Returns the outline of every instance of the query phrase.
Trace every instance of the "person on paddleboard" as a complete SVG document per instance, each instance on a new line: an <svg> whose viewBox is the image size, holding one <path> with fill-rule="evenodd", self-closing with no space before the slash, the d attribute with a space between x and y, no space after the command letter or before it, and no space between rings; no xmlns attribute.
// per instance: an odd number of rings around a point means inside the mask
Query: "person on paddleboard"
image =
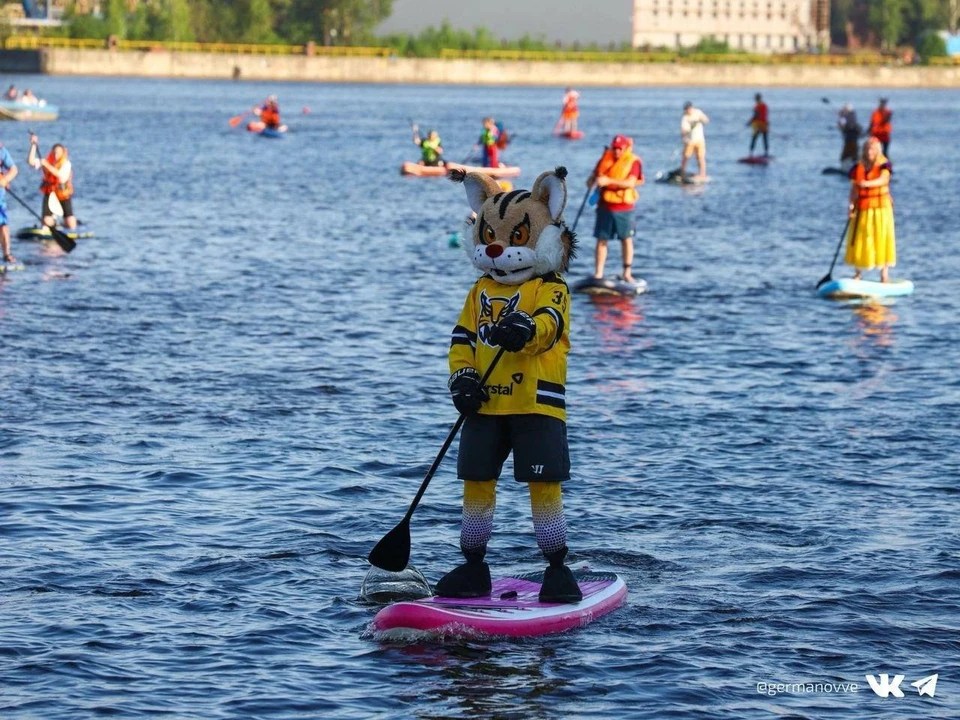
<svg viewBox="0 0 960 720"><path fill-rule="evenodd" d="M464 417L459 449L458 476L464 482L460 548L467 561L445 575L436 585L437 596L463 598L489 596L492 585L490 569L484 559L492 533L497 485L505 459L513 452L515 480L528 485L534 530L538 546L548 562L539 597L542 602L579 602L583 595L569 567L565 566L567 530L560 483L569 479L570 467L566 428L565 390L570 321L569 290L561 275L573 253L576 241L561 219L566 202L565 167L540 174L531 190L504 191L489 175L450 170L450 179L464 184L468 201L478 217L464 245L475 269L484 274L472 286L452 333L449 357L451 375L447 384L455 407Z"/></svg>
<svg viewBox="0 0 960 720"><path fill-rule="evenodd" d="M892 112L887 106L889 100L880 97L878 107L872 112L868 134L877 138L881 142L883 155L889 158L889 145L891 140L892 128Z"/></svg>
<svg viewBox="0 0 960 720"><path fill-rule="evenodd" d="M609 240L621 239L624 281L632 283L633 239L635 232L635 220L634 207L639 196L637 188L644 183L641 158L633 153L633 143L631 138L618 134L613 139L610 146L601 157L587 181L587 187L592 188L595 184L599 189L594 235L596 239L594 278L603 279Z"/></svg>
<svg viewBox="0 0 960 720"><path fill-rule="evenodd" d="M841 133L843 140L843 145L840 158L841 168L846 172L857 162L859 139L864 131L857 118L856 113L851 104L847 103L843 105L838 113L837 126Z"/></svg>
<svg viewBox="0 0 960 720"><path fill-rule="evenodd" d="M683 150L680 168L681 176L686 175L686 168L689 158L695 154L697 159L698 169L697 177L706 180L705 140L704 127L709 121L707 115L697 108L690 102L685 102L684 111L681 121L681 138L683 145Z"/></svg>
<svg viewBox="0 0 960 720"><path fill-rule="evenodd" d="M755 145L758 137L762 135L764 151L764 157L769 157L768 131L769 127L769 116L767 103L763 102L761 94L758 92L755 96L755 104L752 117L746 124L752 129L752 136L749 151L749 156L753 157Z"/></svg>
<svg viewBox="0 0 960 720"><path fill-rule="evenodd" d="M3 261L9 263L16 263L16 258L11 254L10 241L10 234L6 203L6 189L18 174L18 169L9 151L0 142L0 250L2 254Z"/></svg>
<svg viewBox="0 0 960 720"><path fill-rule="evenodd" d="M498 143L500 132L493 117L485 117L483 120L482 130L478 142L480 146L482 155L482 163L484 167L496 168L500 166L498 155L500 147Z"/></svg>
<svg viewBox="0 0 960 720"><path fill-rule="evenodd" d="M436 130L431 129L425 138L420 136L418 127L415 123L413 126L413 141L420 148L422 157L418 164L426 166L442 166L445 164L442 158L443 151L442 144L440 137Z"/></svg>
<svg viewBox="0 0 960 720"><path fill-rule="evenodd" d="M42 197L41 216L45 225L55 228L59 214L63 216L63 225L70 230L76 229L77 221L72 207L73 187L73 170L67 149L60 143L54 144L46 157L41 159L39 149L39 137L35 134L30 135L31 146L28 156L28 164L35 169L41 170L43 175L40 190Z"/></svg>
<svg viewBox="0 0 960 720"><path fill-rule="evenodd" d="M254 110L254 113L259 116L265 127L274 130L278 130L281 125L280 109L276 95L270 95L262 105Z"/></svg>
<svg viewBox="0 0 960 720"><path fill-rule="evenodd" d="M567 87L563 100L563 104L561 114L561 133L568 135L577 131L577 125L579 114L578 101L580 97L580 93L571 87Z"/></svg>
<svg viewBox="0 0 960 720"><path fill-rule="evenodd" d="M863 271L879 267L881 282L889 283L889 268L896 265L895 230L892 199L889 190L892 165L882 152L882 142L872 135L864 144L860 161L850 172L851 188L848 207L849 219L846 245L845 262L855 267L854 280L861 280Z"/></svg>

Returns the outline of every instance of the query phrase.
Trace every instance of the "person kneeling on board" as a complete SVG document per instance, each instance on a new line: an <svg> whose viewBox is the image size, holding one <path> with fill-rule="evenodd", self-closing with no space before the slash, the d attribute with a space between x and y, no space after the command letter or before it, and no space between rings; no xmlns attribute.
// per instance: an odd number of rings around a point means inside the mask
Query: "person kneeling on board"
<svg viewBox="0 0 960 720"><path fill-rule="evenodd" d="M633 242L635 231L634 207L639 195L636 188L644 183L641 159L632 152L633 140L621 134L613 138L610 149L606 150L587 181L587 188L597 186L600 190L594 234L596 238L595 263L595 279L602 279L608 250L607 241L618 238L622 241L623 281L632 282Z"/></svg>
<svg viewBox="0 0 960 720"><path fill-rule="evenodd" d="M10 152L0 143L0 251L2 251L2 261L8 263L15 263L16 259L10 252L10 234L6 204L6 189L19 172Z"/></svg>
<svg viewBox="0 0 960 720"><path fill-rule="evenodd" d="M456 409L464 416L458 456L458 474L464 486L460 548L467 561L442 577L435 589L440 597L468 598L489 596L492 586L491 571L484 559L492 533L497 484L505 459L514 452L514 478L528 486L533 524L538 546L550 565L545 570L539 598L541 602L579 602L583 596L570 568L565 565L567 527L563 509L561 483L569 479L570 467L566 428L565 389L569 336L569 290L561 275L574 252L575 239L561 219L566 202L565 167L540 174L531 190L504 191L493 179L483 174L451 170L450 178L464 184L470 206L479 215L464 245L473 267L483 274L471 288L452 334L449 359L451 373L448 385ZM483 385L483 373L488 373L489 381Z"/></svg>
<svg viewBox="0 0 960 720"><path fill-rule="evenodd" d="M262 106L255 112L259 116L265 127L274 130L280 129L281 124L280 111L278 101L276 95L270 95Z"/></svg>
<svg viewBox="0 0 960 720"><path fill-rule="evenodd" d="M444 166L445 164L442 158L443 151L442 144L440 137L436 130L431 129L425 138L420 136L418 127L415 123L413 126L413 140L416 145L420 147L422 157L418 164L426 166Z"/></svg>
<svg viewBox="0 0 960 720"><path fill-rule="evenodd" d="M72 164L69 159L67 149L59 143L53 145L50 152L45 159L40 159L38 135L32 134L30 138L31 145L28 157L28 164L44 173L40 189L43 199L41 213L44 224L51 227L56 225L56 215L63 214L63 225L70 230L76 229L77 221L72 208L73 184Z"/></svg>
<svg viewBox="0 0 960 720"><path fill-rule="evenodd" d="M889 268L896 265L896 242L892 199L889 190L892 167L881 151L882 142L872 135L863 145L861 160L850 172L851 186L848 209L850 222L848 228L845 262L855 267L854 280L861 280L863 271L879 267L881 282L889 283Z"/></svg>

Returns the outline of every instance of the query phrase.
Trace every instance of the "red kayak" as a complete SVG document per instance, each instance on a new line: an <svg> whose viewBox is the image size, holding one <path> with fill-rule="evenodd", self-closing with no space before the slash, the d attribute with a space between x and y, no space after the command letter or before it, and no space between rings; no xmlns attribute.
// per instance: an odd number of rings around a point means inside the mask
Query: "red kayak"
<svg viewBox="0 0 960 720"><path fill-rule="evenodd" d="M462 170L466 172L476 172L499 178L516 177L520 175L521 171L519 167L513 166L488 167L464 165L449 162L444 166L427 166L412 162L403 162L400 171L401 175L432 177L444 177L448 170L455 169Z"/></svg>

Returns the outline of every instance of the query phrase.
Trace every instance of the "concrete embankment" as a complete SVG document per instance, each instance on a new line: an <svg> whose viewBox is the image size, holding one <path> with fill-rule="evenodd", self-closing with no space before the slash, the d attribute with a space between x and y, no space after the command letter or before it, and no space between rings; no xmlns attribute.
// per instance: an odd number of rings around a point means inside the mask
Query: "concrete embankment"
<svg viewBox="0 0 960 720"><path fill-rule="evenodd" d="M294 55L264 55L155 51L145 52L47 48L33 51L0 51L0 72L38 72L57 75L115 76L330 82L499 85L648 86L853 87L898 88L960 88L960 67L884 66L780 64L606 63L424 59L388 57L337 57Z"/></svg>

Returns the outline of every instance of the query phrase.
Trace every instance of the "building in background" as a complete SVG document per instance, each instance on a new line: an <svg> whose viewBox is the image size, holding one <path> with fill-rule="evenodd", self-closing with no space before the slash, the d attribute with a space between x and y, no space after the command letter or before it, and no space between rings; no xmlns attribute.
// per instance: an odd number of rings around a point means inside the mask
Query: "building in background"
<svg viewBox="0 0 960 720"><path fill-rule="evenodd" d="M730 48L760 53L780 53L811 50L829 46L830 0L634 0L632 43L634 47L679 48L695 46L703 39L711 37L727 44Z"/></svg>

